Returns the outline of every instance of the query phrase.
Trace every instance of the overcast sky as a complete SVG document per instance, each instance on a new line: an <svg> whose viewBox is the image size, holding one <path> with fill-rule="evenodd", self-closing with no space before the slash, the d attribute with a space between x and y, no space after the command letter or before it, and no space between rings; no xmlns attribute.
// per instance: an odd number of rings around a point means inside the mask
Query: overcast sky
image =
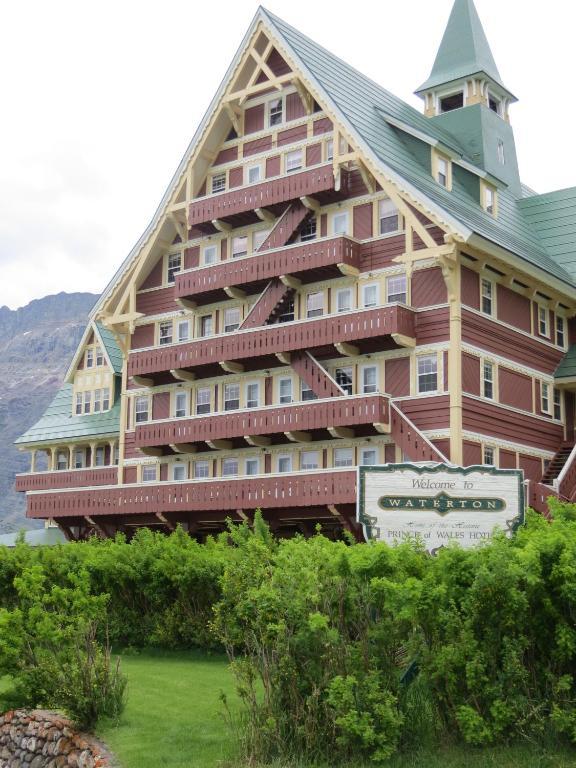
<svg viewBox="0 0 576 768"><path fill-rule="evenodd" d="M15 309L36 298L63 290L100 292L146 227L255 12L257 4L243 0L198 3L191 0L49 0L0 1L0 61L2 105L0 125L0 303ZM571 0L548 0L544 5L521 0L475 0L503 80L521 101L511 109L523 180L540 192L576 185L576 163L574 159L575 92L573 79L575 6ZM397 95L420 108L420 101L411 93L429 74L453 0L405 0L401 3L356 0L349 6L325 0L269 0L267 7Z"/></svg>

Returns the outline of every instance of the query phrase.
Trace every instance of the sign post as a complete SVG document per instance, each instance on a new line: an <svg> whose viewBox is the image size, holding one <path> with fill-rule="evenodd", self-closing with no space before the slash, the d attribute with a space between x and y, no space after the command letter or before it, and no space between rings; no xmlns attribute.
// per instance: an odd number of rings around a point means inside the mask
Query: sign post
<svg viewBox="0 0 576 768"><path fill-rule="evenodd" d="M502 469L486 466L457 467L444 464L426 465L404 463L379 466L363 466L358 468L358 492L357 519L363 526L366 539L384 541L390 544L412 538L419 538L430 553L455 540L464 548L472 547L492 537L494 530L499 529L510 535L524 522L524 482L522 470Z"/></svg>

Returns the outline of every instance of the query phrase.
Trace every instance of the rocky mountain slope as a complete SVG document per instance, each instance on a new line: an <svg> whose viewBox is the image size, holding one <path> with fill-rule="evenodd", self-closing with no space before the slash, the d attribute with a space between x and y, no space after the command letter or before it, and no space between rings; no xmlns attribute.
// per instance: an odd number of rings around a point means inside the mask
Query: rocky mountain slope
<svg viewBox="0 0 576 768"><path fill-rule="evenodd" d="M25 496L13 490L15 473L29 470L29 455L16 449L12 442L39 418L59 387L72 356L85 328L88 314L98 296L87 293L60 294L37 300L15 311L0 306L0 534L35 525L25 520Z"/></svg>

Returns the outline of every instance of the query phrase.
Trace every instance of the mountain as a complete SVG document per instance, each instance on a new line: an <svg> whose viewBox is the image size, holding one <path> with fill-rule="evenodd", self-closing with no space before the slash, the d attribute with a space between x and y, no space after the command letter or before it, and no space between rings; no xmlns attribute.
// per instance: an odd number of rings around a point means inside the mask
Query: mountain
<svg viewBox="0 0 576 768"><path fill-rule="evenodd" d="M88 315L98 296L90 293L61 293L33 301L24 307L12 311L6 306L0 307L0 534L24 528L34 527L34 523L25 519L25 496L13 490L15 473L29 470L29 453L16 450L12 442L39 418L59 387L86 325Z"/></svg>

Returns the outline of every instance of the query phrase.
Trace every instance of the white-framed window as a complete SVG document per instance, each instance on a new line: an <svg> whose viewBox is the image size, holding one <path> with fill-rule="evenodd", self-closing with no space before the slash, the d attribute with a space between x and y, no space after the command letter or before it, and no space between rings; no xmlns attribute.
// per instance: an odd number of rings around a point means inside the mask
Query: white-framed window
<svg viewBox="0 0 576 768"><path fill-rule="evenodd" d="M541 382L541 409L543 413L550 413L550 385L545 382Z"/></svg>
<svg viewBox="0 0 576 768"><path fill-rule="evenodd" d="M375 307L379 305L379 286L376 282L372 284L366 284L361 286L362 306L365 308Z"/></svg>
<svg viewBox="0 0 576 768"><path fill-rule="evenodd" d="M197 479L208 478L210 475L210 462L207 460L198 460L194 462L194 477Z"/></svg>
<svg viewBox="0 0 576 768"><path fill-rule="evenodd" d="M562 397L560 389L553 388L553 415L556 420L562 420Z"/></svg>
<svg viewBox="0 0 576 768"><path fill-rule="evenodd" d="M378 463L377 450L374 448L361 448L360 451L360 465L365 466L373 466Z"/></svg>
<svg viewBox="0 0 576 768"><path fill-rule="evenodd" d="M317 222L316 217L312 216L307 218L301 226L299 232L299 238L300 242L306 242L312 240L316 238L317 230Z"/></svg>
<svg viewBox="0 0 576 768"><path fill-rule="evenodd" d="M74 452L74 468L81 469L86 467L86 453L85 449L81 448L77 448Z"/></svg>
<svg viewBox="0 0 576 768"><path fill-rule="evenodd" d="M175 396L175 418L181 418L188 416L188 393L184 391L182 392L177 392Z"/></svg>
<svg viewBox="0 0 576 768"><path fill-rule="evenodd" d="M255 408L259 407L259 400L260 402L259 393L260 388L258 382L250 382L246 384L246 408Z"/></svg>
<svg viewBox="0 0 576 768"><path fill-rule="evenodd" d="M272 127L283 123L283 100L281 96L280 98L274 99L268 102L268 126Z"/></svg>
<svg viewBox="0 0 576 768"><path fill-rule="evenodd" d="M306 297L306 309L307 317L311 318L323 315L324 311L324 292L316 292L308 293Z"/></svg>
<svg viewBox="0 0 576 768"><path fill-rule="evenodd" d="M80 391L80 393L76 393L76 398L75 411L76 415L81 415L83 410L83 395Z"/></svg>
<svg viewBox="0 0 576 768"><path fill-rule="evenodd" d="M234 458L227 458L222 461L222 476L237 476L239 473L239 466L238 459Z"/></svg>
<svg viewBox="0 0 576 768"><path fill-rule="evenodd" d="M423 393L436 392L438 384L437 377L437 355L421 355L417 357L417 379L418 393Z"/></svg>
<svg viewBox="0 0 576 768"><path fill-rule="evenodd" d="M550 336L549 323L549 312L546 307L538 306L538 329L540 335L548 338Z"/></svg>
<svg viewBox="0 0 576 768"><path fill-rule="evenodd" d="M336 291L336 308L337 312L344 312L352 310L352 288L344 288Z"/></svg>
<svg viewBox="0 0 576 768"><path fill-rule="evenodd" d="M213 332L213 319L212 315L204 315L199 318L199 325L200 337L204 337L211 336Z"/></svg>
<svg viewBox="0 0 576 768"><path fill-rule="evenodd" d="M442 157L437 157L437 172L436 179L440 185L447 188L448 186L449 163L448 160Z"/></svg>
<svg viewBox="0 0 576 768"><path fill-rule="evenodd" d="M556 315L556 344L564 349L565 343L565 320L562 316Z"/></svg>
<svg viewBox="0 0 576 768"><path fill-rule="evenodd" d="M379 230L380 234L388 234L396 232L400 229L400 219L398 210L392 200L387 198L379 201L379 207L378 211L379 219Z"/></svg>
<svg viewBox="0 0 576 768"><path fill-rule="evenodd" d="M201 415L210 413L211 409L211 387L201 387L196 390L196 414Z"/></svg>
<svg viewBox="0 0 576 768"><path fill-rule="evenodd" d="M324 147L325 149L325 161L329 161L333 160L334 154L334 144L333 139L328 139L325 143Z"/></svg>
<svg viewBox="0 0 576 768"><path fill-rule="evenodd" d="M85 362L86 368L92 368L94 365L94 352L92 348L90 348L86 350L86 360Z"/></svg>
<svg viewBox="0 0 576 768"><path fill-rule="evenodd" d="M377 366L373 365L368 366L363 366L361 369L361 385L363 394L372 394L378 392L378 371Z"/></svg>
<svg viewBox="0 0 576 768"><path fill-rule="evenodd" d="M483 465L490 466L495 466L495 448L492 446L484 445L483 450Z"/></svg>
<svg viewBox="0 0 576 768"><path fill-rule="evenodd" d="M91 396L92 392L87 391L85 392L84 393L84 413L86 414L90 413L91 409Z"/></svg>
<svg viewBox="0 0 576 768"><path fill-rule="evenodd" d="M249 458L245 460L245 475L250 476L258 475L260 472L260 460L257 458Z"/></svg>
<svg viewBox="0 0 576 768"><path fill-rule="evenodd" d="M56 462L57 470L61 471L68 469L68 453L64 451L58 451L57 456Z"/></svg>
<svg viewBox="0 0 576 768"><path fill-rule="evenodd" d="M157 478L157 465L155 464L153 465L144 465L142 468L142 482L146 483L147 482L156 482Z"/></svg>
<svg viewBox="0 0 576 768"><path fill-rule="evenodd" d="M99 346L97 346L95 352L96 366L99 367L103 365L104 365L104 356L102 348Z"/></svg>
<svg viewBox="0 0 576 768"><path fill-rule="evenodd" d="M309 385L309 384L302 379L300 381L300 391L301 401L309 401L317 399L317 395Z"/></svg>
<svg viewBox="0 0 576 768"><path fill-rule="evenodd" d="M500 139L498 139L497 146L497 151L498 159L500 164L505 165L505 147L504 142Z"/></svg>
<svg viewBox="0 0 576 768"><path fill-rule="evenodd" d="M500 99L493 94L489 92L488 95L488 103L489 109L499 115L501 114L501 105L502 103Z"/></svg>
<svg viewBox="0 0 576 768"><path fill-rule="evenodd" d="M294 298L292 297L285 302L283 306L283 311L278 315L277 320L278 323L293 322L295 317L294 313L295 309Z"/></svg>
<svg viewBox="0 0 576 768"><path fill-rule="evenodd" d="M102 391L102 409L103 411L107 411L110 407L110 389L108 388L103 388Z"/></svg>
<svg viewBox="0 0 576 768"><path fill-rule="evenodd" d="M397 302L402 303L406 303L407 297L407 280L405 274L400 274L387 277L386 280L386 286L387 302L392 303Z"/></svg>
<svg viewBox="0 0 576 768"><path fill-rule="evenodd" d="M482 277L481 284L481 311L485 314L490 315L494 315L494 284L490 281Z"/></svg>
<svg viewBox="0 0 576 768"><path fill-rule="evenodd" d="M247 255L248 249L248 239L247 235L243 235L239 236L232 237L232 258L237 258L242 257Z"/></svg>
<svg viewBox="0 0 576 768"><path fill-rule="evenodd" d="M174 463L172 469L172 479L177 482L187 480L187 468L186 464L182 463Z"/></svg>
<svg viewBox="0 0 576 768"><path fill-rule="evenodd" d="M285 172L288 173L297 171L301 169L303 164L303 149L297 149L286 153L285 158Z"/></svg>
<svg viewBox="0 0 576 768"><path fill-rule="evenodd" d="M344 235L348 234L349 228L349 215L348 211L341 211L333 214L332 221L332 231L334 235Z"/></svg>
<svg viewBox="0 0 576 768"><path fill-rule="evenodd" d="M179 320L177 323L177 337L179 343L184 343L190 341L190 324L189 320Z"/></svg>
<svg viewBox="0 0 576 768"><path fill-rule="evenodd" d="M293 384L291 378L281 378L279 381L279 402L282 404L293 403Z"/></svg>
<svg viewBox="0 0 576 768"><path fill-rule="evenodd" d="M482 389L483 396L488 399L494 399L494 364L489 361L484 361L483 366Z"/></svg>
<svg viewBox="0 0 576 768"><path fill-rule="evenodd" d="M270 234L271 229L263 229L253 233L253 237L252 241L253 245L253 251L258 251L264 243Z"/></svg>
<svg viewBox="0 0 576 768"><path fill-rule="evenodd" d="M302 451L300 455L300 470L314 470L319 468L319 451Z"/></svg>
<svg viewBox="0 0 576 768"><path fill-rule="evenodd" d="M292 472L292 455L280 455L277 459L277 469L278 473Z"/></svg>
<svg viewBox="0 0 576 768"><path fill-rule="evenodd" d="M171 320L169 321L161 322L159 325L159 344L162 345L172 344L173 340L173 324Z"/></svg>
<svg viewBox="0 0 576 768"><path fill-rule="evenodd" d="M212 176L211 181L211 190L212 194L220 193L226 190L226 172L222 172Z"/></svg>
<svg viewBox="0 0 576 768"><path fill-rule="evenodd" d="M262 179L262 166L259 164L255 165L249 166L247 168L246 184L252 184L260 182Z"/></svg>
<svg viewBox="0 0 576 768"><path fill-rule="evenodd" d="M335 378L336 382L346 394L351 396L353 393L353 367L344 367L335 369Z"/></svg>
<svg viewBox="0 0 576 768"><path fill-rule="evenodd" d="M224 310L224 332L229 333L237 330L240 324L240 307L235 307L233 308L228 308Z"/></svg>
<svg viewBox="0 0 576 768"><path fill-rule="evenodd" d="M94 390L93 409L94 413L97 413L101 411L101 405L102 407L101 398L101 390L99 389Z"/></svg>
<svg viewBox="0 0 576 768"><path fill-rule="evenodd" d="M224 384L224 411L238 410L240 406L240 384L236 383Z"/></svg>
<svg viewBox="0 0 576 768"><path fill-rule="evenodd" d="M170 285L175 282L175 275L181 270L182 262L182 257L181 253L172 253L168 255L167 272L167 281Z"/></svg>
<svg viewBox="0 0 576 768"><path fill-rule="evenodd" d="M496 190L492 187L488 185L484 185L483 190L483 200L484 208L487 212L493 216L495 216L496 212Z"/></svg>
<svg viewBox="0 0 576 768"><path fill-rule="evenodd" d="M353 448L335 448L333 452L334 467L345 467L353 465Z"/></svg>
<svg viewBox="0 0 576 768"><path fill-rule="evenodd" d="M149 398L146 396L140 396L135 398L135 422L140 423L147 422L149 418Z"/></svg>
<svg viewBox="0 0 576 768"><path fill-rule="evenodd" d="M440 114L464 107L464 94L462 90L458 91L453 93L443 95L439 100L439 112Z"/></svg>
<svg viewBox="0 0 576 768"><path fill-rule="evenodd" d="M105 450L103 446L96 447L95 456L95 466L100 467L105 465Z"/></svg>
<svg viewBox="0 0 576 768"><path fill-rule="evenodd" d="M204 246L203 251L203 265L211 265L217 263L218 259L218 246L215 244L212 244Z"/></svg>

